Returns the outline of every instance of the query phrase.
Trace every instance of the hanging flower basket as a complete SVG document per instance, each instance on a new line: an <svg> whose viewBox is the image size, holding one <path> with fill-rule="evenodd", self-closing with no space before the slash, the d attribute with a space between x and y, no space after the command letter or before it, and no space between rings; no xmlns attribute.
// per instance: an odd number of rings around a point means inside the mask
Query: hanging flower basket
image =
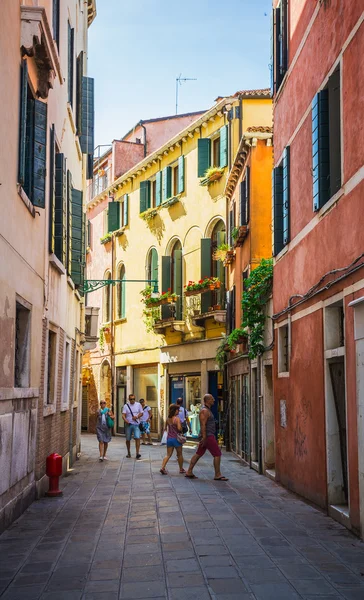
<svg viewBox="0 0 364 600"><path fill-rule="evenodd" d="M193 290L186 290L184 293L184 294L186 297L191 296L193 296L201 294L202 290L200 289L197 289Z"/></svg>
<svg viewBox="0 0 364 600"><path fill-rule="evenodd" d="M205 277L202 281L202 279L197 282L188 281L190 282L185 287L185 296L190 296L204 293L217 288L221 286L221 283L219 279L214 277Z"/></svg>

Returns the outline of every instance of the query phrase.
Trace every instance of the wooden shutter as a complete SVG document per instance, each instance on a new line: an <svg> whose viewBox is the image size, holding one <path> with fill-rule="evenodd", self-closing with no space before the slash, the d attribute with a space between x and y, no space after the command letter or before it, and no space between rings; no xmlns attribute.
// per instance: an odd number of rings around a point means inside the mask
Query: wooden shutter
<svg viewBox="0 0 364 600"><path fill-rule="evenodd" d="M229 126L225 125L220 129L220 157L219 166L222 167L226 167L228 164L228 127Z"/></svg>
<svg viewBox="0 0 364 600"><path fill-rule="evenodd" d="M240 225L245 225L247 224L247 220L246 199L246 179L245 179L240 183L239 190L240 212Z"/></svg>
<svg viewBox="0 0 364 600"><path fill-rule="evenodd" d="M275 16L274 39L275 54L274 59L274 67L275 91L277 92L279 88L282 78L280 66L280 48L281 40L280 30L281 24L280 15L281 11L279 6L275 10Z"/></svg>
<svg viewBox="0 0 364 600"><path fill-rule="evenodd" d="M68 24L68 101L73 108L73 90L74 68L74 30L75 29L71 28L69 21Z"/></svg>
<svg viewBox="0 0 364 600"><path fill-rule="evenodd" d="M153 289L156 285L158 289L159 276L158 278L158 255L157 251L154 247L151 251L151 259L150 257L151 263L151 279L153 280L150 285Z"/></svg>
<svg viewBox="0 0 364 600"><path fill-rule="evenodd" d="M67 239L66 254L66 269L68 274L71 275L72 246L72 192L73 188L71 171L67 170L67 231L66 235Z"/></svg>
<svg viewBox="0 0 364 600"><path fill-rule="evenodd" d="M231 305L230 318L231 316L229 331L231 332L234 328L235 330L236 322L236 289L234 285L231 291L231 293L230 299Z"/></svg>
<svg viewBox="0 0 364 600"><path fill-rule="evenodd" d="M90 220L88 220L87 223L87 245L91 250L92 248L92 224Z"/></svg>
<svg viewBox="0 0 364 600"><path fill-rule="evenodd" d="M245 189L246 199L245 204L246 202L246 222L248 225L250 218L250 167L248 166L247 165L246 170L245 178L246 184Z"/></svg>
<svg viewBox="0 0 364 600"><path fill-rule="evenodd" d="M81 121L80 126L81 130L80 143L82 153L91 155L91 165L88 165L87 179L90 179L93 172L94 133L94 79L89 77L82 76L81 107L80 111L81 113Z"/></svg>
<svg viewBox="0 0 364 600"><path fill-rule="evenodd" d="M33 182L31 194L31 198L33 205L41 208L45 208L46 166L46 151L47 129L47 104L37 100L34 100L34 114L33 171Z"/></svg>
<svg viewBox="0 0 364 600"><path fill-rule="evenodd" d="M149 207L150 209L150 181L145 181L140 183L140 213L141 213L145 212Z"/></svg>
<svg viewBox="0 0 364 600"><path fill-rule="evenodd" d="M162 199L162 171L158 171L156 175L156 205L157 207L160 206Z"/></svg>
<svg viewBox="0 0 364 600"><path fill-rule="evenodd" d="M182 317L182 249L174 250L173 257L174 264L173 267L173 292L177 294L178 298L176 304L176 319L181 321Z"/></svg>
<svg viewBox="0 0 364 600"><path fill-rule="evenodd" d="M26 145L27 110L28 77L28 65L27 60L22 60L21 67L20 97L19 131L19 154L18 177L18 183L23 186L25 181L25 167Z"/></svg>
<svg viewBox="0 0 364 600"><path fill-rule="evenodd" d="M330 169L329 144L329 119L328 90L325 89L319 92L315 97L312 103L312 161L313 183L313 210L317 211L328 201L329 197Z"/></svg>
<svg viewBox="0 0 364 600"><path fill-rule="evenodd" d="M328 83L329 121L329 150L330 172L330 178L329 197L333 196L341 187L341 129L340 106L340 68L338 67L331 76Z"/></svg>
<svg viewBox="0 0 364 600"><path fill-rule="evenodd" d="M83 294L84 280L85 271L86 263L86 213L82 211L82 241L80 266L81 270L81 290L79 290L81 294Z"/></svg>
<svg viewBox="0 0 364 600"><path fill-rule="evenodd" d="M275 21L275 9L272 9L271 17L270 32L270 48L271 52L270 57L270 83L271 95L274 96L275 87L274 82L275 84L275 71L274 67L275 53L274 35Z"/></svg>
<svg viewBox="0 0 364 600"><path fill-rule="evenodd" d="M60 4L60 0L53 0L52 7L52 19L53 37L59 49L59 34L60 20L59 16Z"/></svg>
<svg viewBox="0 0 364 600"><path fill-rule="evenodd" d="M49 189L49 216L48 214L49 222L49 252L54 254L55 250L55 186L55 170L56 172L55 163L55 155L56 151L55 146L55 129L53 124L50 130L50 166Z"/></svg>
<svg viewBox="0 0 364 600"><path fill-rule="evenodd" d="M82 203L83 196L82 191L72 188L71 197L72 198L71 205L72 218L71 235L72 242L71 245L71 276L74 284L78 286L82 285L83 257L83 201Z"/></svg>
<svg viewBox="0 0 364 600"><path fill-rule="evenodd" d="M290 236L290 148L291 147L287 146L284 151L282 164L283 188L283 245L289 244Z"/></svg>
<svg viewBox="0 0 364 600"><path fill-rule="evenodd" d="M114 202L110 202L108 205L108 232L112 232L118 230L120 227L120 203L116 201Z"/></svg>
<svg viewBox="0 0 364 600"><path fill-rule="evenodd" d="M185 171L184 167L185 161L184 156L180 156L178 160L178 188L177 193L181 193L184 192L185 187L184 186Z"/></svg>
<svg viewBox="0 0 364 600"><path fill-rule="evenodd" d="M212 242L211 238L201 238L201 279L212 276ZM212 304L212 291L201 294L201 313L206 313Z"/></svg>
<svg viewBox="0 0 364 600"><path fill-rule="evenodd" d="M55 253L59 260L66 266L67 242L67 181L66 160L63 153L57 153L55 159Z"/></svg>
<svg viewBox="0 0 364 600"><path fill-rule="evenodd" d="M171 286L171 272L172 258L169 256L162 256L162 282L161 286L162 288L161 293L166 292ZM171 313L168 305L162 305L161 312L162 318L167 318L171 316Z"/></svg>
<svg viewBox="0 0 364 600"><path fill-rule="evenodd" d="M120 294L121 292L120 315L121 319L126 317L126 284L125 280L126 278L125 267L122 267L121 273Z"/></svg>
<svg viewBox="0 0 364 600"><path fill-rule="evenodd" d="M170 198L172 194L172 169L169 165L163 169L162 188L162 200L163 202Z"/></svg>
<svg viewBox="0 0 364 600"><path fill-rule="evenodd" d="M76 67L76 133L80 138L82 131L82 99L83 93L82 95L83 75L83 51L81 51L77 58Z"/></svg>
<svg viewBox="0 0 364 600"><path fill-rule="evenodd" d="M221 287L215 292L217 299L217 304L220 304L223 309L224 307L225 283L225 268L222 262L219 259L218 261L214 261L216 266L216 276L221 282ZM217 231L217 248L226 242L226 231Z"/></svg>
<svg viewBox="0 0 364 600"><path fill-rule="evenodd" d="M209 138L199 138L198 141L198 177L204 177L206 171L211 165L211 142Z"/></svg>
<svg viewBox="0 0 364 600"><path fill-rule="evenodd" d="M283 242L283 170L280 166L273 169L273 199L274 221L274 242L273 253L275 257L282 249L284 245Z"/></svg>
<svg viewBox="0 0 364 600"><path fill-rule="evenodd" d="M280 71L281 78L282 80L287 70L288 62L288 4L287 0L281 0L280 9Z"/></svg>
<svg viewBox="0 0 364 600"><path fill-rule="evenodd" d="M129 213L129 198L128 194L126 194L124 195L123 206L123 226L127 226L128 225Z"/></svg>

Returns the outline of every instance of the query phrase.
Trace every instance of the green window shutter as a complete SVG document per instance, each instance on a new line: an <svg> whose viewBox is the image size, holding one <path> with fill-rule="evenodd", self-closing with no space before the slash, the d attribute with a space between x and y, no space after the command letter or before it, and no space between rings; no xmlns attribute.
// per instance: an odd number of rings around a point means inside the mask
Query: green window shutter
<svg viewBox="0 0 364 600"><path fill-rule="evenodd" d="M220 130L220 167L226 167L228 164L228 126L224 125Z"/></svg>
<svg viewBox="0 0 364 600"><path fill-rule="evenodd" d="M250 217L250 188L251 184L250 177L250 168L248 165L246 168L246 173L245 177L246 183L245 189L246 199L246 217L247 223L249 223Z"/></svg>
<svg viewBox="0 0 364 600"><path fill-rule="evenodd" d="M149 207L150 209L150 181L145 181L140 183L140 213L141 213L145 212Z"/></svg>
<svg viewBox="0 0 364 600"><path fill-rule="evenodd" d="M46 151L47 129L47 104L37 100L34 100L34 134L33 157L33 183L31 197L33 205L41 208L45 208L46 167Z"/></svg>
<svg viewBox="0 0 364 600"><path fill-rule="evenodd" d="M180 193L184 192L185 186L185 167L184 169L185 164L185 160L184 156L180 156L178 160L178 193Z"/></svg>
<svg viewBox="0 0 364 600"><path fill-rule="evenodd" d="M71 275L72 248L72 194L73 188L71 171L67 170L67 217L66 221L67 225L66 237L67 241L66 250L66 262L65 266L68 274Z"/></svg>
<svg viewBox="0 0 364 600"><path fill-rule="evenodd" d="M125 268L123 268L121 274L121 281L122 279L120 286L121 299L120 308L120 318L126 318L126 285L125 281L126 277Z"/></svg>
<svg viewBox="0 0 364 600"><path fill-rule="evenodd" d="M312 161L313 183L313 210L317 211L328 201L329 197L330 173L329 146L329 117L328 90L324 89L315 96L312 105Z"/></svg>
<svg viewBox="0 0 364 600"><path fill-rule="evenodd" d="M162 171L158 171L156 175L156 206L160 206L162 199Z"/></svg>
<svg viewBox="0 0 364 600"><path fill-rule="evenodd" d="M329 150L330 172L330 185L329 194L331 198L341 187L341 128L340 105L340 97L341 93L340 84L340 67L338 67L331 76L328 83L329 101Z"/></svg>
<svg viewBox="0 0 364 600"><path fill-rule="evenodd" d="M80 138L82 131L82 99L83 69L83 51L81 51L77 58L76 65L76 133Z"/></svg>
<svg viewBox="0 0 364 600"><path fill-rule="evenodd" d="M92 224L90 220L88 220L87 223L87 245L91 250L92 248Z"/></svg>
<svg viewBox="0 0 364 600"><path fill-rule="evenodd" d="M19 154L18 177L18 183L23 186L25 181L25 167L26 145L26 140L27 134L26 130L27 126L27 103L28 81L28 65L27 60L22 60L21 67L20 101L19 128Z"/></svg>
<svg viewBox="0 0 364 600"><path fill-rule="evenodd" d="M62 264L66 265L67 241L67 183L66 160L63 154L57 152L55 159L55 248L54 252Z"/></svg>
<svg viewBox="0 0 364 600"><path fill-rule="evenodd" d="M124 195L123 208L123 226L127 226L128 225L129 215L129 195L127 194Z"/></svg>
<svg viewBox="0 0 364 600"><path fill-rule="evenodd" d="M120 227L120 203L116 201L114 202L110 202L108 205L108 232L112 232L118 230Z"/></svg>
<svg viewBox="0 0 364 600"><path fill-rule="evenodd" d="M181 321L182 317L182 249L174 250L173 257L173 292L177 294L178 298L176 304L176 319Z"/></svg>
<svg viewBox="0 0 364 600"><path fill-rule="evenodd" d="M275 256L284 248L283 239L283 170L280 166L273 169L272 179L273 177L273 201L274 223L274 240L273 255Z"/></svg>
<svg viewBox="0 0 364 600"><path fill-rule="evenodd" d="M221 282L221 287L215 291L217 301L216 303L221 305L222 308L224 308L225 286L225 268L222 262L219 260L214 262L216 270L216 276ZM217 247L221 246L222 244L226 243L226 231L218 231L217 234Z"/></svg>
<svg viewBox="0 0 364 600"><path fill-rule="evenodd" d="M83 201L82 203L83 196L82 191L72 188L71 197L71 210L72 216L71 239L72 240L71 247L71 277L75 285L79 286L82 285L83 260Z"/></svg>
<svg viewBox="0 0 364 600"><path fill-rule="evenodd" d="M92 170L93 163L94 141L94 79L89 77L82 76L81 102L80 113L80 128L81 132L80 139L80 144L82 153L91 155L91 160L88 155L88 162L91 161L91 164L87 164L87 179L92 178L93 168Z"/></svg>
<svg viewBox="0 0 364 600"><path fill-rule="evenodd" d="M240 225L246 225L248 221L247 220L247 216L246 195L246 177L240 184L239 188L239 192L240 214Z"/></svg>
<svg viewBox="0 0 364 600"><path fill-rule="evenodd" d="M86 236L87 226L86 213L82 211L82 249L80 265L81 271L81 287L83 288L84 284L84 280L86 261ZM81 291L79 292L83 294L83 290L79 290Z"/></svg>
<svg viewBox="0 0 364 600"><path fill-rule="evenodd" d="M172 169L169 165L163 169L162 188L163 188L162 193L162 200L163 202L170 198L172 194Z"/></svg>
<svg viewBox="0 0 364 600"><path fill-rule="evenodd" d="M211 142L209 138L199 138L198 141L198 177L204 177L206 171L211 165Z"/></svg>
<svg viewBox="0 0 364 600"><path fill-rule="evenodd" d="M161 286L162 288L161 293L166 292L171 286L171 274L172 258L169 256L162 256L162 279ZM168 305L162 305L161 310L162 318L167 318L171 316L171 313Z"/></svg>
<svg viewBox="0 0 364 600"><path fill-rule="evenodd" d="M49 194L49 252L54 254L55 250L55 191L56 193L55 186L55 173L56 169L55 164L55 129L53 124L50 130L50 161Z"/></svg>
<svg viewBox="0 0 364 600"><path fill-rule="evenodd" d="M151 279L154 280L151 284L152 288L155 286L159 287L158 286L159 281L158 270L158 255L157 251L154 247L151 251L151 259L150 257L151 263Z"/></svg>
<svg viewBox="0 0 364 600"><path fill-rule="evenodd" d="M291 147L287 146L284 151L282 165L283 187L283 244L285 245L289 243L290 237L290 174L290 148Z"/></svg>
<svg viewBox="0 0 364 600"><path fill-rule="evenodd" d="M60 19L60 0L53 0L52 5L53 5L52 16L53 40L54 39L59 49L59 41Z"/></svg>
<svg viewBox="0 0 364 600"><path fill-rule="evenodd" d="M73 105L73 90L74 68L74 30L75 29L71 28L69 21L68 23L68 101L72 107Z"/></svg>
<svg viewBox="0 0 364 600"><path fill-rule="evenodd" d="M211 238L201 238L201 279L212 276L212 242ZM208 312L209 307L211 307L212 303L212 291L201 294L201 312L204 313Z"/></svg>

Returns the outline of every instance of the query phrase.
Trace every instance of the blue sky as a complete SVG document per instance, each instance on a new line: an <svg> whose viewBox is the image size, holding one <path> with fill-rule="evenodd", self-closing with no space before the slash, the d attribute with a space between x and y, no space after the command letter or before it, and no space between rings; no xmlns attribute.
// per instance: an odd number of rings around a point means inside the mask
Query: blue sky
<svg viewBox="0 0 364 600"><path fill-rule="evenodd" d="M120 138L139 120L175 114L175 98L176 76L193 77L198 79L180 85L178 113L207 109L212 106L216 97L232 94L241 89L269 87L270 29L271 0L234 0L225 3L216 0L131 0L97 0L97 16L89 30L89 46L88 75L95 78L96 130L95 145L108 144L114 139Z"/></svg>

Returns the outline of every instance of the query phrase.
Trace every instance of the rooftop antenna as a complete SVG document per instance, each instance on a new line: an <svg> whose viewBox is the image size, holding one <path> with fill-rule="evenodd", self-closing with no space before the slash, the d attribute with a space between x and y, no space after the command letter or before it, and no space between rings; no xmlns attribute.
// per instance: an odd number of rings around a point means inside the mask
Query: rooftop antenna
<svg viewBox="0 0 364 600"><path fill-rule="evenodd" d="M196 78L182 78L182 74L180 74L176 79L176 116L178 113L178 90L180 85L182 85L182 82L191 81L195 81L198 79Z"/></svg>

